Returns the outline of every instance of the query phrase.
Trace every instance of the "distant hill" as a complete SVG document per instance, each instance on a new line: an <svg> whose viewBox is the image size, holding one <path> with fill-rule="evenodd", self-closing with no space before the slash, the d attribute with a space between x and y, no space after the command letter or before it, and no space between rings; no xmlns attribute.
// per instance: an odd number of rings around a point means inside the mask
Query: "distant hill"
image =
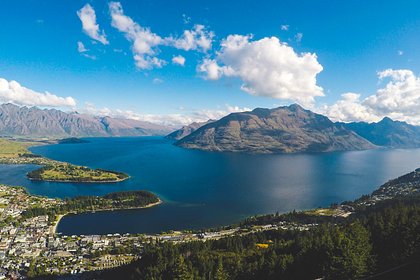
<svg viewBox="0 0 420 280"><path fill-rule="evenodd" d="M182 147L212 151L223 151L257 153L281 153L304 152L320 152L369 149L375 147L372 143L358 135L341 124L335 124L326 117L304 109L298 105L293 105L271 109L258 108L249 112L233 113L217 121L205 125L180 140L175 144Z"/></svg>
<svg viewBox="0 0 420 280"><path fill-rule="evenodd" d="M21 107L11 104L2 104L0 107L0 136L13 136L61 138L74 137L136 136L155 135L165 135L171 131L170 128L146 122L134 120L105 117L98 117L85 114L80 114L76 112L68 113L54 109L42 109L35 107Z"/></svg>
<svg viewBox="0 0 420 280"><path fill-rule="evenodd" d="M69 137L71 138L66 138L58 140L57 143L60 144L78 144L89 143L90 141L83 139L75 137Z"/></svg>
<svg viewBox="0 0 420 280"><path fill-rule="evenodd" d="M209 120L206 122L194 122L189 125L183 127L167 135L166 138L175 140L179 140L190 134L195 131L199 128L209 123L214 122L214 120Z"/></svg>
<svg viewBox="0 0 420 280"><path fill-rule="evenodd" d="M380 146L399 148L409 148L420 147L420 127L411 125L404 122L394 121L386 116L380 122L374 123L359 122L345 123L341 123L347 128L352 130L361 136L365 138L374 144Z"/></svg>

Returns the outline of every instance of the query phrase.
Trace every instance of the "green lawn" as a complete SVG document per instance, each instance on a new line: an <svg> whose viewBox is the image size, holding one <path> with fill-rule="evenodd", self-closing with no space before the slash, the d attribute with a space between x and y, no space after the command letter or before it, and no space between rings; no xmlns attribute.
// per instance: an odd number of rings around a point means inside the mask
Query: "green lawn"
<svg viewBox="0 0 420 280"><path fill-rule="evenodd" d="M333 216L338 214L338 211L336 209L326 208L322 208L318 209L315 209L307 211L305 211L305 214L310 215L330 216Z"/></svg>
<svg viewBox="0 0 420 280"><path fill-rule="evenodd" d="M28 144L29 143L24 143L11 141L4 139L0 139L0 158L8 158L17 157L21 154L26 154L31 153L27 150Z"/></svg>

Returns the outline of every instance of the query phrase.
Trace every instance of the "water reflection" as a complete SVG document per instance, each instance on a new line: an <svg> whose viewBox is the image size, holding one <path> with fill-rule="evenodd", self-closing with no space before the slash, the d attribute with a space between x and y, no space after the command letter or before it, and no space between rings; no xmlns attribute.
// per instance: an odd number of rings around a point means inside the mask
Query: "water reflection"
<svg viewBox="0 0 420 280"><path fill-rule="evenodd" d="M0 182L13 185L24 185L30 193L56 197L70 197L78 195L101 195L115 191L141 189L153 191L166 201L164 205L148 210L103 212L65 217L59 225L59 230L68 233L153 232L169 229L198 228L232 223L254 214L282 212L298 209L306 209L357 198L363 194L369 193L387 180L413 170L420 166L420 149L408 150L376 150L334 153L278 155L249 155L229 153L211 153L174 147L167 139L156 137L144 137L142 138L100 138L90 139L91 143L68 145L55 145L38 147L31 149L36 153L55 159L93 167L123 171L133 176L129 181L113 184L80 184L31 182L24 176L36 166L0 166Z"/></svg>

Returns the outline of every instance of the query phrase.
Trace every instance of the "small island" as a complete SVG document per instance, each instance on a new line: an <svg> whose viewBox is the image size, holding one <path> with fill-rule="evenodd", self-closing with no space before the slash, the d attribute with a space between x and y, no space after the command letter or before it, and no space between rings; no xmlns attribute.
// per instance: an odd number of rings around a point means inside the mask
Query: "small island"
<svg viewBox="0 0 420 280"><path fill-rule="evenodd" d="M127 179L130 177L126 174L121 172L111 171L100 169L91 169L87 167L82 166L78 166L66 163L53 163L45 166L39 169L29 172L27 175L30 180L48 181L55 182L70 182L93 183L98 183L96 182L104 183L119 182Z"/></svg>

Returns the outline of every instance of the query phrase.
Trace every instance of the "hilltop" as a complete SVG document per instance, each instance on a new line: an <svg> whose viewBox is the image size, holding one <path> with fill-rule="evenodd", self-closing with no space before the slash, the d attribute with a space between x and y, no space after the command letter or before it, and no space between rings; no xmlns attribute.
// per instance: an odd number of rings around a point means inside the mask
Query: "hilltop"
<svg viewBox="0 0 420 280"><path fill-rule="evenodd" d="M326 117L304 109L296 104L272 109L258 108L249 112L233 113L218 120L202 126L176 143L176 145L186 148L201 149L201 150L258 153L282 153L305 152L322 152L369 149L376 147L372 143L340 124L334 123Z"/></svg>

